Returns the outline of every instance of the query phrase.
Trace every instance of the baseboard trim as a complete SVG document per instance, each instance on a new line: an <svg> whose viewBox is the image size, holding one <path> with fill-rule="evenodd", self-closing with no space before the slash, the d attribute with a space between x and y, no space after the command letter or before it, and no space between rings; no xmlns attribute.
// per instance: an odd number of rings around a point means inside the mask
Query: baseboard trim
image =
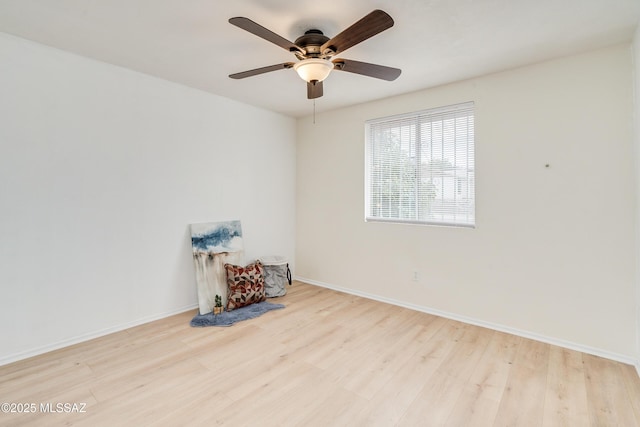
<svg viewBox="0 0 640 427"><path fill-rule="evenodd" d="M615 353L569 341L564 340L510 327L460 315L427 307L416 305L366 292L359 291L338 286L303 277L296 276L295 279L301 282L338 291L357 296L414 310L469 324L478 326L530 339L597 356L627 364L635 367L640 377L640 361L628 356Z"/></svg>
<svg viewBox="0 0 640 427"><path fill-rule="evenodd" d="M144 317L131 322L126 323L81 335L43 346L22 352L0 357L0 366L5 365L59 349L83 342L144 324L198 308L198 304L192 304L187 306L166 312Z"/></svg>

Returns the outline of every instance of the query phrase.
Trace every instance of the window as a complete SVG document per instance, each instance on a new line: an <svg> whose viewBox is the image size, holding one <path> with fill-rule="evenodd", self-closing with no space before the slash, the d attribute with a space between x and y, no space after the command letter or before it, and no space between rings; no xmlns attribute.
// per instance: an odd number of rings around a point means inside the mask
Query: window
<svg viewBox="0 0 640 427"><path fill-rule="evenodd" d="M474 138L474 102L372 120L366 122L365 199L365 220L377 221L474 227L475 223Z"/></svg>

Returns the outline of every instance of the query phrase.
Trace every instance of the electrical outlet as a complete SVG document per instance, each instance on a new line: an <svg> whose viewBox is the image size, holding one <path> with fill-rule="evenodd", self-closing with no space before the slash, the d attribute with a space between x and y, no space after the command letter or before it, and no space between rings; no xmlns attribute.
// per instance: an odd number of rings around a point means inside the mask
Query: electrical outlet
<svg viewBox="0 0 640 427"><path fill-rule="evenodd" d="M413 276L412 280L415 282L418 282L419 280L419 275L418 271L413 271Z"/></svg>

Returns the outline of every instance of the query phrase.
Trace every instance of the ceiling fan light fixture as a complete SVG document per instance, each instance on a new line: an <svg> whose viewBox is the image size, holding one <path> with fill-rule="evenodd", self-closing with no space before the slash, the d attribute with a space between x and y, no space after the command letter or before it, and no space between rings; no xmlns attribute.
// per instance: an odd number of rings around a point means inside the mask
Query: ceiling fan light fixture
<svg viewBox="0 0 640 427"><path fill-rule="evenodd" d="M293 67L298 74L304 81L309 82L315 81L320 82L327 78L334 66L332 62L328 60L319 58L308 58L294 64Z"/></svg>
<svg viewBox="0 0 640 427"><path fill-rule="evenodd" d="M315 99L323 96L323 82L334 69L339 71L362 75L389 81L395 80L401 73L400 69L342 58L331 59L336 55L392 27L395 23L389 14L377 8L332 38L325 36L321 30L311 28L293 42L290 41L246 17L234 17L229 19L229 23L238 27L282 48L296 56L298 62L287 62L249 70L228 75L233 79L242 79L274 71L293 68L306 83L308 99Z"/></svg>

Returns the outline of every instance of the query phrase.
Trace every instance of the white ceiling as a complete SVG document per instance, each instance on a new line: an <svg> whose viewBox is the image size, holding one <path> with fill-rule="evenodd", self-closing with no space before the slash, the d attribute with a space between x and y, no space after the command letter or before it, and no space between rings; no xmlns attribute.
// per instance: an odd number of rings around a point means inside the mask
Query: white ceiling
<svg viewBox="0 0 640 427"><path fill-rule="evenodd" d="M233 16L245 16L292 41L309 28L318 28L331 38L374 9L383 9L395 19L395 26L339 55L345 58L402 68L402 75L395 81L389 82L343 72L333 72L324 83L324 96L315 101L318 112L408 92L630 40L640 17L640 0L296 0L0 0L0 31L247 103L296 117L307 115L313 111L313 101L306 100L306 85L291 68L241 80L227 78L231 73L294 60L293 54L226 22Z"/></svg>

